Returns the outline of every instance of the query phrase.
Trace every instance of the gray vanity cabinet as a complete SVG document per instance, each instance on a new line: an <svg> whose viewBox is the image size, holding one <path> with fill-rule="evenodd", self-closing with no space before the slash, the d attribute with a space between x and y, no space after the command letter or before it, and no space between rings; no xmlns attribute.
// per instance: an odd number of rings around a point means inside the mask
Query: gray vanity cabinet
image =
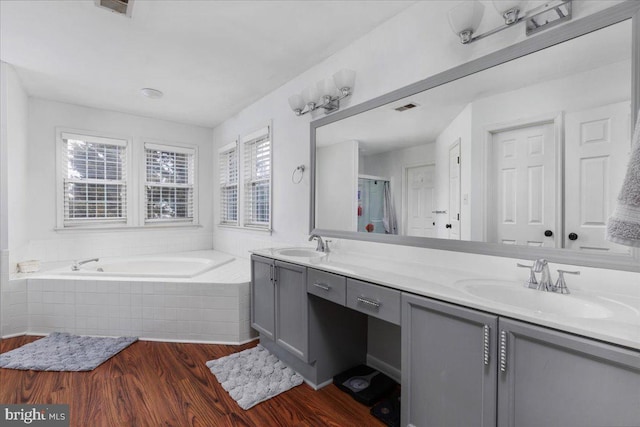
<svg viewBox="0 0 640 427"><path fill-rule="evenodd" d="M274 280L275 284L275 320L276 342L284 348L304 361L308 362L308 332L307 281L307 272L306 267L275 260Z"/></svg>
<svg viewBox="0 0 640 427"><path fill-rule="evenodd" d="M268 258L252 255L251 258L251 326L260 333L272 340L275 340L275 286L273 278L275 265L273 260ZM258 300L261 303L257 304Z"/></svg>
<svg viewBox="0 0 640 427"><path fill-rule="evenodd" d="M542 426L557 427L616 426L640 426L640 353L588 339L512 320L500 318L499 351L498 426L537 427Z"/></svg>
<svg viewBox="0 0 640 427"><path fill-rule="evenodd" d="M496 354L497 316L492 315L404 293L402 299L402 426L412 425L417 427L436 426L496 426L497 365Z"/></svg>
<svg viewBox="0 0 640 427"><path fill-rule="evenodd" d="M308 315L306 287L306 267L254 255L251 257L252 263L251 299L251 325L264 336L274 341L283 348L304 361L308 363Z"/></svg>

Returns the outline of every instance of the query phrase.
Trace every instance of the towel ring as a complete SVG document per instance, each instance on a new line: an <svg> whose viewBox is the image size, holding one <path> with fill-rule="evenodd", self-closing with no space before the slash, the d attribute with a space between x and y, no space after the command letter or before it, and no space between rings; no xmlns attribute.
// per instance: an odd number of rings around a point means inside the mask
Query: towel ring
<svg viewBox="0 0 640 427"><path fill-rule="evenodd" d="M305 167L304 165L298 165L294 170L291 177L293 184L297 184L301 183L304 175ZM300 171L300 175L298 180L295 178L298 171Z"/></svg>

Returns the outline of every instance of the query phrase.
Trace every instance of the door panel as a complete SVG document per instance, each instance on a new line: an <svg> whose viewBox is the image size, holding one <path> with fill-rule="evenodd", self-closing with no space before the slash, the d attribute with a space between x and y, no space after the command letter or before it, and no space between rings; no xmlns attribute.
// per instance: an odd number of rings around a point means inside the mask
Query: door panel
<svg viewBox="0 0 640 427"><path fill-rule="evenodd" d="M461 236L460 231L460 195L461 191L460 187L461 183L460 178L460 170L461 166L460 161L460 143L458 142L451 147L449 154L449 206L448 211L450 228L449 229L449 239L460 240Z"/></svg>
<svg viewBox="0 0 640 427"><path fill-rule="evenodd" d="M308 355L307 304L306 281L306 268L298 265L276 261L275 291L276 297L275 322L276 342L293 354L307 362Z"/></svg>
<svg viewBox="0 0 640 427"><path fill-rule="evenodd" d="M624 174L630 151L630 106L628 101L579 112L566 114L565 221L565 247L584 251L630 253L629 248L605 240L606 223L615 206L617 194L622 185ZM575 233L577 239L571 240L567 238L570 233Z"/></svg>
<svg viewBox="0 0 640 427"><path fill-rule="evenodd" d="M275 297L274 284L272 280L273 270L273 260L252 255L251 260L252 260L251 303L251 323L252 327L272 340L275 338L274 312L275 304ZM261 302L256 305L256 301Z"/></svg>
<svg viewBox="0 0 640 427"><path fill-rule="evenodd" d="M434 237L434 223L436 220L434 212L435 190L434 182L435 176L435 167L432 165L425 166L411 167L406 169L406 180L407 184L406 188L407 212L407 236Z"/></svg>
<svg viewBox="0 0 640 427"><path fill-rule="evenodd" d="M539 327L516 321L499 318L500 331L504 331L506 347L504 369L499 371L498 400L498 427L539 427L640 426L640 353L568 334Z"/></svg>
<svg viewBox="0 0 640 427"><path fill-rule="evenodd" d="M554 123L547 123L522 127L515 129L494 133L492 137L492 157L493 171L489 181L489 192L493 192L489 215L488 233L489 241L510 244L544 247L555 247L559 244L554 235L545 237L545 231L556 229L556 148Z"/></svg>
<svg viewBox="0 0 640 427"><path fill-rule="evenodd" d="M402 298L402 425L427 426L496 426L496 394L497 380L496 345L497 317L472 310L403 293ZM485 341L485 325L488 329Z"/></svg>

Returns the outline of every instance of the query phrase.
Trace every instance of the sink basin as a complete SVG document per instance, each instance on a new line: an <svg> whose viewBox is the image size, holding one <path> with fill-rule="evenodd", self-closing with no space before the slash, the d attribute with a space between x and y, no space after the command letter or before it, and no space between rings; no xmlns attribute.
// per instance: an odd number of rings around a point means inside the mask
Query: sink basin
<svg viewBox="0 0 640 427"><path fill-rule="evenodd" d="M326 256L326 253L316 251L311 249L299 248L290 248L288 249L282 249L277 251L280 255L292 257L309 258L315 258L322 257Z"/></svg>
<svg viewBox="0 0 640 427"><path fill-rule="evenodd" d="M611 310L595 301L570 294L565 295L525 288L521 284L513 282L507 282L476 280L468 280L462 289L466 292L477 297L499 303L534 311L539 314L553 314L577 318L606 318L614 315Z"/></svg>

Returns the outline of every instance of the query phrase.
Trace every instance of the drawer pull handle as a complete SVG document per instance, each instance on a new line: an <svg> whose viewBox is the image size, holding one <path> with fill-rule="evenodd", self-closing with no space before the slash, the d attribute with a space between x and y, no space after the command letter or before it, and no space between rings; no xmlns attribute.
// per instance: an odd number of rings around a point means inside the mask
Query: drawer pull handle
<svg viewBox="0 0 640 427"><path fill-rule="evenodd" d="M313 287L314 286L328 292L332 288L328 285L319 283L313 283Z"/></svg>
<svg viewBox="0 0 640 427"><path fill-rule="evenodd" d="M490 329L489 325L484 325L483 328L483 359L484 365L489 365L490 359Z"/></svg>
<svg viewBox="0 0 640 427"><path fill-rule="evenodd" d="M378 310L381 304L382 303L372 300L362 297L357 297L357 301L360 303L362 303L372 307Z"/></svg>
<svg viewBox="0 0 640 427"><path fill-rule="evenodd" d="M507 333L504 329L500 333L500 371L502 372L506 372L507 370Z"/></svg>

